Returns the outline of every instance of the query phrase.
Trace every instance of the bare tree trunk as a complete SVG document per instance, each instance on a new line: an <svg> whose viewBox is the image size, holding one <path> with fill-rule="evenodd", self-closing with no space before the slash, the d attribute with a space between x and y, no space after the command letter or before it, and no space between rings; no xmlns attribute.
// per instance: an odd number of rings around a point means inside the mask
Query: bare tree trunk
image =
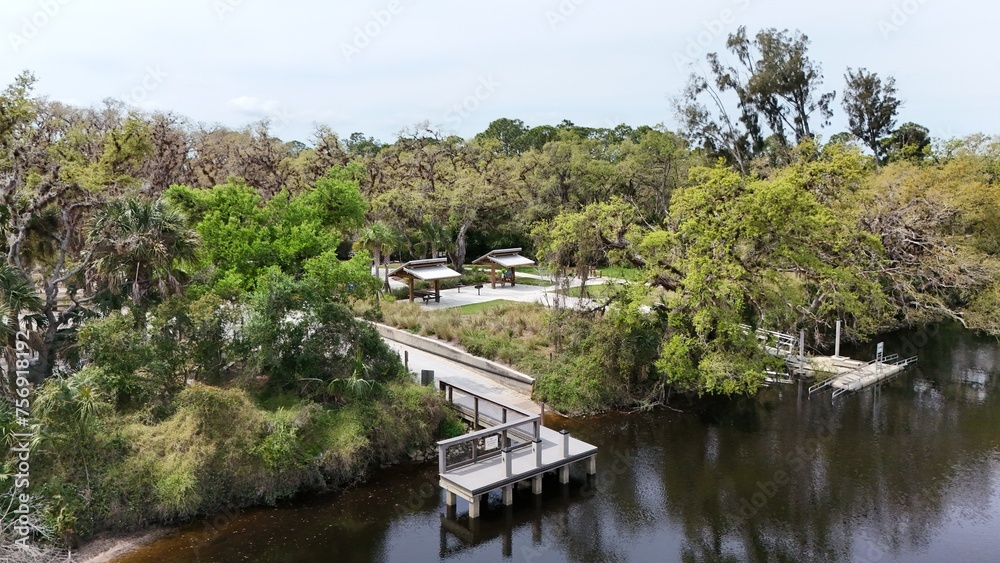
<svg viewBox="0 0 1000 563"><path fill-rule="evenodd" d="M466 258L467 248L467 232L470 225L471 221L464 221L460 226L456 235L455 250L452 261L454 269L461 273Z"/></svg>

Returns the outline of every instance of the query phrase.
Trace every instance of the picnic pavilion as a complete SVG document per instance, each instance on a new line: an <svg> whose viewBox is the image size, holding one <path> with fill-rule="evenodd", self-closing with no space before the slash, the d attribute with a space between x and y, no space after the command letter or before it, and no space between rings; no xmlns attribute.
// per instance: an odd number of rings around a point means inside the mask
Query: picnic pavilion
<svg viewBox="0 0 1000 563"><path fill-rule="evenodd" d="M532 266L536 264L534 261L521 255L521 248L504 249L494 250L481 257L471 262L476 265L484 265L489 264L491 268L490 276L491 286L494 290L497 282L496 275L497 265L509 272L509 276L505 273L502 281L511 283L512 288L515 284L515 268L521 266Z"/></svg>
<svg viewBox="0 0 1000 563"><path fill-rule="evenodd" d="M432 258L434 259L413 260L405 263L390 272L389 276L406 282L409 289L409 301L413 303L415 295L422 296L426 302L433 298L435 302L440 302L440 280L458 278L462 275L448 267L446 258ZM421 290L414 292L414 280L419 280L427 282L433 282L433 291Z"/></svg>

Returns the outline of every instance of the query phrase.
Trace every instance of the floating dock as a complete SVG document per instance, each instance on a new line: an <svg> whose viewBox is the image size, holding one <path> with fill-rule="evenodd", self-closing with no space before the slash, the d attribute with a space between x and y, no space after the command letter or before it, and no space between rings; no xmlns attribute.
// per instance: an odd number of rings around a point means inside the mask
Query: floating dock
<svg viewBox="0 0 1000 563"><path fill-rule="evenodd" d="M745 332L754 334L760 347L772 356L784 358L788 375L768 371L764 384L795 383L795 378L816 379L821 380L809 388L809 394L831 388L835 397L845 393L857 391L883 382L899 374L908 366L916 362L916 356L902 359L895 355L883 356L883 345L879 343L876 359L868 362L860 361L839 355L840 349L840 321L837 321L836 352L831 356L806 356L804 350L804 336L801 332L798 337L789 334L761 329L754 329L748 325L740 325Z"/></svg>
<svg viewBox="0 0 1000 563"><path fill-rule="evenodd" d="M465 420L473 424L473 431L458 437L438 442L439 458L439 484L446 492L446 506L455 507L459 496L469 502L469 517L475 519L481 515L483 496L500 489L504 505L513 505L513 490L520 483L529 483L534 494L542 494L542 477L548 472L558 473L560 483L568 483L570 466L577 462L586 462L588 475L595 475L597 447L572 437L567 431L556 432L543 426L541 414L531 413L517 407L483 397L446 381L439 381L439 386L446 398Z"/></svg>
<svg viewBox="0 0 1000 563"><path fill-rule="evenodd" d="M894 354L881 359L865 363L852 360L852 362L860 365L839 371L830 377L810 387L808 392L811 394L829 387L833 389L833 398L848 392L857 391L882 382L896 376L908 366L918 361L915 356L901 360Z"/></svg>

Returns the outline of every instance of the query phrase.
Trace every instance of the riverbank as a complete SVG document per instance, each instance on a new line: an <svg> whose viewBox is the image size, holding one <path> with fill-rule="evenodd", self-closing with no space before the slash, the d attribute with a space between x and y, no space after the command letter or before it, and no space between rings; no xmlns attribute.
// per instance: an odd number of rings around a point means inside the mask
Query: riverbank
<svg viewBox="0 0 1000 563"><path fill-rule="evenodd" d="M72 551L68 554L67 560L82 563L110 563L120 557L158 540L180 528L160 527L127 534L104 534L89 541L78 550Z"/></svg>
<svg viewBox="0 0 1000 563"><path fill-rule="evenodd" d="M539 405L533 401L522 382L512 380L506 385L494 374L489 374L465 364L402 343L387 339L386 344L401 357L409 357L409 371L417 373L423 370L433 370L436 380L442 379L480 393L503 397L506 402L528 410L540 409ZM104 534L86 544L71 554L71 561L85 563L111 563L142 547L176 533L183 533L186 523L173 527L161 527L128 534ZM407 458L428 466L431 459L422 449ZM380 471L399 466L402 459L393 464L378 466Z"/></svg>
<svg viewBox="0 0 1000 563"><path fill-rule="evenodd" d="M574 420L550 419L550 425L601 447L595 482L576 471L567 488L545 486L540 504L526 487L515 493L513 507L504 507L497 495L487 504L477 527L464 518L464 501L459 501L458 516L450 516L439 489L435 464L403 463L333 495L300 499L271 510L245 511L209 542L199 527L136 549L114 563L159 563L194 560L195 549L203 561L326 561L333 552L339 560L402 563L417 561L481 562L610 560L869 561L919 563L992 560L1000 524L1000 350L995 341L958 330L943 329L930 339L914 339L915 332L885 336L885 349L905 351L910 341L922 359L916 368L884 386L877 396L870 389L853 396L811 398L785 386L766 389L753 398L713 401L695 416L662 409L628 414L614 413ZM843 351L861 357L870 349L850 347Z"/></svg>

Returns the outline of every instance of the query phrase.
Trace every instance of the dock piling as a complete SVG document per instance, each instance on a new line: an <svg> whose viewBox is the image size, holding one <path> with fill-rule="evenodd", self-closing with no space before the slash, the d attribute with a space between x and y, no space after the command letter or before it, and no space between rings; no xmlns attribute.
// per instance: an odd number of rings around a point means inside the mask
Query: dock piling
<svg viewBox="0 0 1000 563"><path fill-rule="evenodd" d="M509 506L513 505L513 485L509 485L502 488L502 498L504 506Z"/></svg>
<svg viewBox="0 0 1000 563"><path fill-rule="evenodd" d="M569 431L565 429L559 432L562 436L562 454L564 458L569 456L569 446L570 440Z"/></svg>
<svg viewBox="0 0 1000 563"><path fill-rule="evenodd" d="M842 321L837 319L836 324L835 351L834 357L839 359L840 355L840 349L841 329L841 325Z"/></svg>
<svg viewBox="0 0 1000 563"><path fill-rule="evenodd" d="M505 447L501 452L503 462L505 470L505 476L509 478L512 474L512 451L510 447Z"/></svg>
<svg viewBox="0 0 1000 563"><path fill-rule="evenodd" d="M535 464L535 468L541 467L542 463L542 440L539 438L537 438L532 441L532 448L534 456Z"/></svg>

